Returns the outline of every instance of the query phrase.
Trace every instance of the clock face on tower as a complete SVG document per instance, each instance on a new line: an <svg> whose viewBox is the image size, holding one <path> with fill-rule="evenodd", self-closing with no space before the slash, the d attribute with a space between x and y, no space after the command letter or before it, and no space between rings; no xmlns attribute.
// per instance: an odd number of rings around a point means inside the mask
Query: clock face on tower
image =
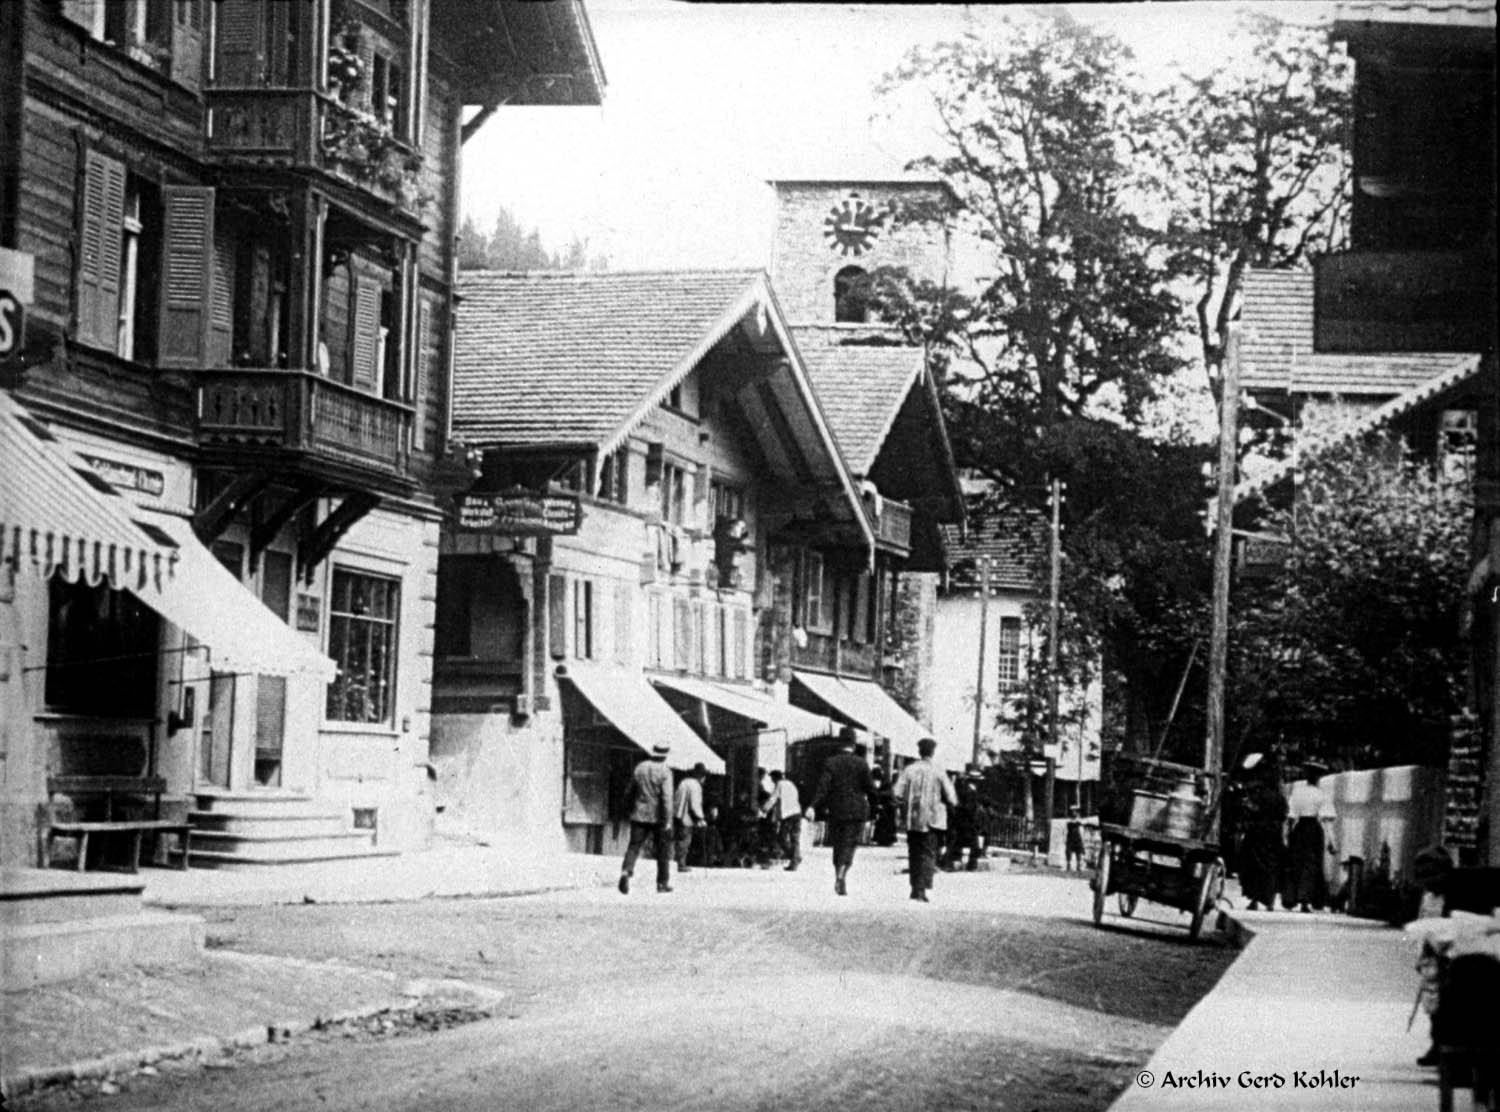
<svg viewBox="0 0 1500 1112"><path fill-rule="evenodd" d="M872 248L882 229L886 218L876 207L854 194L832 207L824 221L824 238L830 249L839 252L846 257L850 255L859 256Z"/></svg>

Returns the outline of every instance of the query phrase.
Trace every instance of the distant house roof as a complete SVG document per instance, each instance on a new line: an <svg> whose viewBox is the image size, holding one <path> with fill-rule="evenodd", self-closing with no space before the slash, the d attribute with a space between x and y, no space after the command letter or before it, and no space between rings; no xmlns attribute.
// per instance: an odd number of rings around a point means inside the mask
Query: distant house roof
<svg viewBox="0 0 1500 1112"><path fill-rule="evenodd" d="M1334 19L1335 25L1355 23L1417 24L1457 27L1495 28L1496 24L1496 8L1494 0L1348 0L1336 6Z"/></svg>
<svg viewBox="0 0 1500 1112"><path fill-rule="evenodd" d="M692 369L696 361L766 296L765 275L755 270L569 273L472 271L460 275L461 312L455 352L453 426L464 440L518 447L577 446L606 447L622 435Z"/></svg>
<svg viewBox="0 0 1500 1112"><path fill-rule="evenodd" d="M1291 455L1254 477L1238 484L1233 499L1236 504L1265 491L1294 472L1300 461L1380 428L1449 390L1461 385L1480 371L1481 357L1477 354L1448 355L1446 368L1361 417L1322 431L1305 433Z"/></svg>
<svg viewBox="0 0 1500 1112"><path fill-rule="evenodd" d="M1417 387L1452 366L1463 353L1323 353L1314 351L1314 281L1312 271L1253 269L1246 273L1242 295L1241 386L1248 391L1276 391L1296 395L1333 395L1390 398Z"/></svg>
<svg viewBox="0 0 1500 1112"><path fill-rule="evenodd" d="M968 499L968 524L966 541L957 526L944 524L943 529L951 581L955 586L977 588L976 562L980 559L991 560L989 578L992 588L1025 591L1037 589L1035 574L1036 563L1047 544L1047 522L1038 511L1015 506L985 507L983 494L969 494Z"/></svg>
<svg viewBox="0 0 1500 1112"><path fill-rule="evenodd" d="M924 350L903 343L849 342L849 331L835 326L797 325L791 331L848 464L856 475L868 475L907 396L925 370Z"/></svg>

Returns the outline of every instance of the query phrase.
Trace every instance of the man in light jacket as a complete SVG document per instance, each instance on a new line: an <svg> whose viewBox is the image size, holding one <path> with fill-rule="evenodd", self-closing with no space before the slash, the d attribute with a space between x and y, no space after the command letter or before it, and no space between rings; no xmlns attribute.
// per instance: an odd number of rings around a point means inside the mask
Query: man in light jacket
<svg viewBox="0 0 1500 1112"><path fill-rule="evenodd" d="M700 762L678 785L674 799L674 815L676 823L676 856L679 873L691 872L688 862L696 830L705 825L703 805L702 781L707 775L705 765Z"/></svg>
<svg viewBox="0 0 1500 1112"><path fill-rule="evenodd" d="M776 823L777 837L789 863L785 867L786 871L795 871L801 862L800 838L802 811L797 785L780 770L772 770L771 777L774 785L771 798L767 801L763 815Z"/></svg>
<svg viewBox="0 0 1500 1112"><path fill-rule="evenodd" d="M642 846L648 838L654 839L654 849L657 866L657 892L670 892L670 865L672 853L673 803L673 786L671 772L666 763L669 747L666 743L653 746L651 757L638 763L634 769L626 803L630 811L631 832L618 883L620 894L629 894L630 880Z"/></svg>
<svg viewBox="0 0 1500 1112"><path fill-rule="evenodd" d="M909 863L910 899L928 903L927 892L931 889L936 868L936 849L947 828L947 808L957 804L956 793L947 775L931 761L936 748L935 739L928 737L918 740L919 759L902 771L893 789L897 805L905 812Z"/></svg>

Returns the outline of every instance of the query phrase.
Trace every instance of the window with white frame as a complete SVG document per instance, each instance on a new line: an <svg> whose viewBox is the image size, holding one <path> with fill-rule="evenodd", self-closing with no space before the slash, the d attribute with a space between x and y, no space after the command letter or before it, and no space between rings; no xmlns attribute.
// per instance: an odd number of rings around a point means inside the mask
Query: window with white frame
<svg viewBox="0 0 1500 1112"><path fill-rule="evenodd" d="M399 613L400 585L396 579L339 568L334 568L330 601L328 654L338 666L338 673L328 689L326 716L330 721L372 724L386 723L392 721L397 659L397 621Z"/></svg>
<svg viewBox="0 0 1500 1112"><path fill-rule="evenodd" d="M1000 620L998 639L998 650L999 664L998 671L999 687L1001 691L1015 690L1020 684L1021 632L1021 618L1012 616L1003 616Z"/></svg>
<svg viewBox="0 0 1500 1112"><path fill-rule="evenodd" d="M833 586L830 573L821 554L809 551L805 556L804 571L804 619L808 628L823 633L833 633Z"/></svg>

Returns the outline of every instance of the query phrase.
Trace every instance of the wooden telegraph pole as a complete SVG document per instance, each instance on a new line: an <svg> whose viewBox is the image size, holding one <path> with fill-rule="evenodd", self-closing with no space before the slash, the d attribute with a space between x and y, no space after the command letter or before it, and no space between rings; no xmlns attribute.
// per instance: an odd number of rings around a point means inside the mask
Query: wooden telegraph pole
<svg viewBox="0 0 1500 1112"><path fill-rule="evenodd" d="M1051 516L1050 547L1049 630L1048 655L1049 679L1048 704L1048 747L1050 751L1046 756L1046 768L1044 792L1044 829L1050 842L1051 827L1053 816L1057 757L1060 752L1058 651L1060 592L1060 507L1062 499L1062 484L1055 476L1050 482Z"/></svg>
<svg viewBox="0 0 1500 1112"><path fill-rule="evenodd" d="M1227 666L1229 606L1233 537L1232 532L1233 502L1237 468L1240 361L1239 327L1231 324L1227 338L1221 386L1215 546L1213 570L1212 618L1208 667L1207 718L1204 758L1204 766L1216 795L1222 791L1222 767L1225 731L1225 685ZM1220 809L1216 806L1211 809L1212 822L1208 838L1217 839Z"/></svg>
<svg viewBox="0 0 1500 1112"><path fill-rule="evenodd" d="M984 706L988 604L989 594L989 558L979 557L976 561L979 587L980 607L980 621L972 750L972 761L977 765L980 761Z"/></svg>

